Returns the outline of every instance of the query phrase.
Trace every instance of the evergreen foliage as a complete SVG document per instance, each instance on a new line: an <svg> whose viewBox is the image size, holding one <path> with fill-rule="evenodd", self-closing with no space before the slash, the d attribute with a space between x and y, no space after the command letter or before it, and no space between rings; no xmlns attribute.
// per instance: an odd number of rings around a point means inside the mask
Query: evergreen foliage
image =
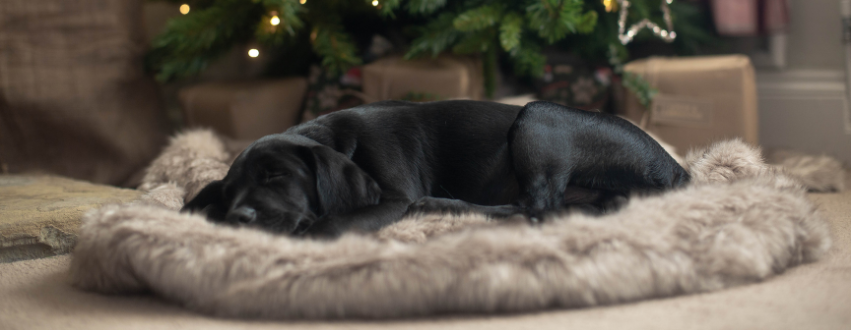
<svg viewBox="0 0 851 330"><path fill-rule="evenodd" d="M645 80L638 75L630 72L623 72L623 85L635 94L640 104L645 107L649 106L653 98L658 92L658 90L654 88Z"/></svg>
<svg viewBox="0 0 851 330"><path fill-rule="evenodd" d="M629 57L628 49L617 40L617 11L607 12L600 0L378 0L378 6L373 7L372 0L308 0L303 4L296 0L163 0L178 3L189 3L193 8L189 14L172 19L164 32L155 39L147 59L148 68L156 72L159 81L171 81L199 73L213 60L236 45L253 40L269 47L279 47L305 33L309 33L311 48L326 69L333 73L342 73L350 67L361 63L361 57L348 27L343 24L345 15L371 13L390 22L403 16L423 23L408 29L413 32L405 57L409 59L425 56L433 57L445 52L480 55L484 68L486 93L491 96L495 88L495 73L501 58L511 62L517 75L541 76L546 60L541 50L551 45L563 49L574 51L593 62L605 60L619 72L618 66ZM710 39L707 28L693 4L678 0L671 5L678 38L674 45L685 53ZM662 25L662 13L658 8L662 0L631 0L628 24L647 17ZM655 38L645 31L637 35L636 42ZM281 23L274 27L269 20L275 14ZM632 84L641 89L642 84Z"/></svg>
<svg viewBox="0 0 851 330"><path fill-rule="evenodd" d="M310 33L311 47L314 53L321 58L322 65L333 72L340 73L352 66L361 63L357 48L341 22L341 13L361 11L368 6L359 1L335 0L311 0L302 4L297 0L165 0L170 2L190 4L192 9L189 14L171 19L164 32L155 38L146 59L148 69L157 73L157 79L163 83L196 75L205 69L209 63L237 45L254 40L268 47L279 47L289 40L296 39L298 33ZM279 20L277 27L271 24L271 16L277 16ZM351 7L360 7L359 11Z"/></svg>
<svg viewBox="0 0 851 330"><path fill-rule="evenodd" d="M357 53L356 48L349 36L340 24L335 22L320 23L316 25L311 33L312 44L314 52L322 58L322 65L331 72L341 73L350 67L361 64L361 60Z"/></svg>
<svg viewBox="0 0 851 330"><path fill-rule="evenodd" d="M199 9L190 15L176 18L170 21L166 28L166 32L157 37L152 43L152 49L147 57L147 65L155 70L160 81L170 81L196 74L205 69L208 63L230 49L236 43L253 38L256 22L265 12L264 8L260 5L252 3L247 6L245 1L239 0L217 0L214 5L204 6L205 2L199 2Z"/></svg>
<svg viewBox="0 0 851 330"><path fill-rule="evenodd" d="M543 73L545 58L540 52L542 43L551 44L572 33L590 33L596 23L597 13L583 9L583 0L490 1L472 0L461 0L450 3L432 0L435 4L430 10L437 7L437 3L443 3L439 10L426 12L414 12L415 14L426 15L439 12L437 18L428 23L411 45L405 58L413 58L425 55L435 56L440 53L450 50L457 54L478 54L482 56L485 76L485 91L490 97L495 89L495 73L497 69L499 53L506 53L518 74L538 76Z"/></svg>

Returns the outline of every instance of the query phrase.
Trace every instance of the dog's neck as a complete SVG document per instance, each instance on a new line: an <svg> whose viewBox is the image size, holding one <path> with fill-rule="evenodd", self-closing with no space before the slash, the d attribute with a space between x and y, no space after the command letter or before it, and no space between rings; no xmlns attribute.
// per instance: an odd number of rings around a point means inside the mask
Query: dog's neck
<svg viewBox="0 0 851 330"><path fill-rule="evenodd" d="M350 159L357 148L357 132L350 130L341 130L337 128L333 128L326 125L319 119L303 124L294 127L286 131L284 134L290 134L305 137L323 145L330 147L336 151L344 154Z"/></svg>

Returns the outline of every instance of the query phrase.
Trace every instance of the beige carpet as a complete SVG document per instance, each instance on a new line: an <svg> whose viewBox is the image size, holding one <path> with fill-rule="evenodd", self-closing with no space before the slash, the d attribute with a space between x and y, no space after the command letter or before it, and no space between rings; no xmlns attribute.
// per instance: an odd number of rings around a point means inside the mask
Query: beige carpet
<svg viewBox="0 0 851 330"><path fill-rule="evenodd" d="M822 261L797 267L782 275L765 282L712 293L641 302L632 304L577 310L560 310L530 314L487 316L451 316L412 320L368 322L353 321L337 322L266 322L217 319L195 314L150 296L104 296L80 291L68 285L67 273L70 257L65 256L0 264L0 329L313 329L376 329L380 328L503 329L664 329L851 329L851 190L838 194L810 194L830 221L834 240L834 248Z"/></svg>
<svg viewBox="0 0 851 330"><path fill-rule="evenodd" d="M96 184L50 175L17 175L1 174L0 179L0 263L66 254L76 242L82 216L88 210L110 204L132 202L142 195L141 191Z"/></svg>

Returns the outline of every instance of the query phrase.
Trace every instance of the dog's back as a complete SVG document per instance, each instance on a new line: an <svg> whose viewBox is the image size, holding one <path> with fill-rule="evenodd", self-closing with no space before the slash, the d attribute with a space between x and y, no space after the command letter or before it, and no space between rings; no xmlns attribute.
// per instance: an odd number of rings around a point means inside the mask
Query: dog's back
<svg viewBox="0 0 851 330"><path fill-rule="evenodd" d="M292 129L287 133L303 135L327 145L348 156L384 186L398 186L399 182L412 181L405 185L406 194L453 198L484 205L509 204L516 196L516 183L508 158L508 131L522 107L491 102L463 100L451 100L422 103L395 101L382 101L332 113Z"/></svg>

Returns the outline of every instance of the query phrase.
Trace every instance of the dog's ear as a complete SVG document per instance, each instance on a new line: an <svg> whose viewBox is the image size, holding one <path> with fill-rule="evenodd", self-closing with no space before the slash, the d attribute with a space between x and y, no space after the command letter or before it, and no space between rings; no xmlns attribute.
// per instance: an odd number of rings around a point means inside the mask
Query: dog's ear
<svg viewBox="0 0 851 330"><path fill-rule="evenodd" d="M319 216L344 213L365 206L377 204L380 198L381 190L377 183L365 172L345 155L325 146L316 146L310 148L313 158L313 167L316 174L316 185L319 202Z"/></svg>
<svg viewBox="0 0 851 330"><path fill-rule="evenodd" d="M209 219L219 220L223 220L227 211L224 207L223 194L223 182L220 180L216 180L211 182L204 188L191 200L182 207L180 212L193 212L203 211Z"/></svg>

